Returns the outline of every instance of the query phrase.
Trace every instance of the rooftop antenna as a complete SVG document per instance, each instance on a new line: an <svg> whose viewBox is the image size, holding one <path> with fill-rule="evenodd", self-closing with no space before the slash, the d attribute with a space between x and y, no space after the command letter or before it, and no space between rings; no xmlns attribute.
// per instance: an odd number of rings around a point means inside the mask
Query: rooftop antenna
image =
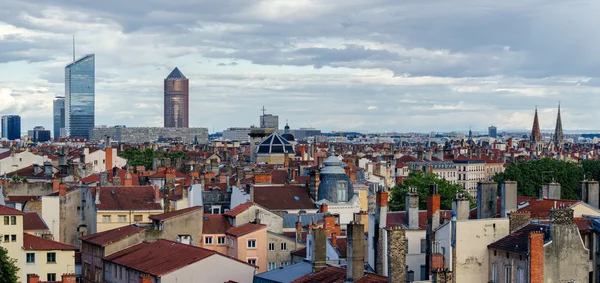
<svg viewBox="0 0 600 283"><path fill-rule="evenodd" d="M263 106L261 110L263 115L262 114L261 121L261 127L264 128L265 128L265 123L264 118L266 110L264 106Z"/></svg>
<svg viewBox="0 0 600 283"><path fill-rule="evenodd" d="M73 35L73 41L72 46L73 44L73 50L72 54L73 58L73 62L75 62L75 35Z"/></svg>

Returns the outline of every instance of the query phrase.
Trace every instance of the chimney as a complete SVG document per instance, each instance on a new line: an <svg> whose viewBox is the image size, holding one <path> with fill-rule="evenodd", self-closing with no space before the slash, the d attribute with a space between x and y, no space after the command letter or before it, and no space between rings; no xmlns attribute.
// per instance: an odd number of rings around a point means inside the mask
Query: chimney
<svg viewBox="0 0 600 283"><path fill-rule="evenodd" d="M62 183L60 184L59 185L59 196L63 197L66 196L66 192L67 188L66 184Z"/></svg>
<svg viewBox="0 0 600 283"><path fill-rule="evenodd" d="M529 283L544 283L544 233L536 231L529 234L529 261L528 259L529 267Z"/></svg>
<svg viewBox="0 0 600 283"><path fill-rule="evenodd" d="M403 283L407 282L406 273L406 261L407 245L405 230L397 227L388 230L388 235L387 239L388 245L387 251L388 255L387 266L388 264L388 283Z"/></svg>
<svg viewBox="0 0 600 283"><path fill-rule="evenodd" d="M62 275L62 279L61 283L76 283L76 275L71 273L67 273Z"/></svg>
<svg viewBox="0 0 600 283"><path fill-rule="evenodd" d="M579 188L579 192L580 200L596 208L600 208L600 201L599 182L591 180L593 181L585 181L581 182Z"/></svg>
<svg viewBox="0 0 600 283"><path fill-rule="evenodd" d="M133 186L133 181L131 173L128 170L125 175L125 179L123 185L126 186Z"/></svg>
<svg viewBox="0 0 600 283"><path fill-rule="evenodd" d="M36 163L33 164L33 169L34 175L38 175L36 174L40 173L40 166Z"/></svg>
<svg viewBox="0 0 600 283"><path fill-rule="evenodd" d="M328 211L328 205L326 203L322 203L319 207L319 209L318 213L327 213Z"/></svg>
<svg viewBox="0 0 600 283"><path fill-rule="evenodd" d="M255 222L256 224L260 224L261 221L260 216L260 211L261 210L257 209L255 211Z"/></svg>
<svg viewBox="0 0 600 283"><path fill-rule="evenodd" d="M467 220L469 219L470 207L469 199L465 197L461 194L460 193L458 197L457 198L453 200L452 208L453 212L455 212L457 220Z"/></svg>
<svg viewBox="0 0 600 283"><path fill-rule="evenodd" d="M419 197L416 188L409 188L406 198L406 221L408 224L408 229L413 230L419 230Z"/></svg>
<svg viewBox="0 0 600 283"><path fill-rule="evenodd" d="M60 180L55 178L55 179L52 180L52 184L53 192L58 192L59 190Z"/></svg>
<svg viewBox="0 0 600 283"><path fill-rule="evenodd" d="M158 185L154 185L153 187L154 189L154 202L156 203L160 203L161 200L160 195L160 190Z"/></svg>
<svg viewBox="0 0 600 283"><path fill-rule="evenodd" d="M40 282L40 279L38 275L36 274L28 274L27 277L27 283L36 283Z"/></svg>
<svg viewBox="0 0 600 283"><path fill-rule="evenodd" d="M100 197L100 193L101 187L96 187L95 190L95 204L101 204Z"/></svg>
<svg viewBox="0 0 600 283"><path fill-rule="evenodd" d="M113 178L113 186L121 186L121 181L120 177L116 176L114 177Z"/></svg>
<svg viewBox="0 0 600 283"><path fill-rule="evenodd" d="M324 222L323 227L326 231L326 235L330 235L335 232L339 235L340 233L340 225L336 223L336 216L330 213L326 213L323 217Z"/></svg>
<svg viewBox="0 0 600 283"><path fill-rule="evenodd" d="M509 233L512 233L516 231L522 227L529 224L531 220L531 213L528 211L515 211L509 213Z"/></svg>
<svg viewBox="0 0 600 283"><path fill-rule="evenodd" d="M346 282L353 282L357 281L364 276L364 244L365 239L364 232L364 225L359 223L351 222L347 226L347 269Z"/></svg>
<svg viewBox="0 0 600 283"><path fill-rule="evenodd" d="M298 221L296 223L296 240L297 242L301 242L302 240L302 229L303 231L302 223L299 218Z"/></svg>
<svg viewBox="0 0 600 283"><path fill-rule="evenodd" d="M113 149L111 145L109 144L107 144L105 150L105 170L107 171L111 171L113 162Z"/></svg>
<svg viewBox="0 0 600 283"><path fill-rule="evenodd" d="M152 283L153 281L151 275L145 274L140 274L139 277L139 281L137 282L142 283Z"/></svg>
<svg viewBox="0 0 600 283"><path fill-rule="evenodd" d="M504 181L501 185L501 213L499 217L504 218L508 217L508 213L510 213L517 210L517 182L513 181Z"/></svg>
<svg viewBox="0 0 600 283"><path fill-rule="evenodd" d="M336 233L332 233L331 236L331 243L333 247L336 247L337 245L337 240L336 242L337 238Z"/></svg>
<svg viewBox="0 0 600 283"><path fill-rule="evenodd" d="M427 208L427 215L428 223L431 223L432 227L432 231L436 230L439 226L440 222L440 216L441 198L438 192L438 185L435 183L430 185L430 196L428 197Z"/></svg>
<svg viewBox="0 0 600 283"><path fill-rule="evenodd" d="M249 197L251 202L254 202L254 184L248 184L249 188Z"/></svg>
<svg viewBox="0 0 600 283"><path fill-rule="evenodd" d="M100 186L108 186L108 171L104 171L106 172L102 172L98 175L100 175Z"/></svg>
<svg viewBox="0 0 600 283"><path fill-rule="evenodd" d="M558 183L553 182L544 185L541 190L540 199L561 199L561 185Z"/></svg>
<svg viewBox="0 0 600 283"><path fill-rule="evenodd" d="M497 184L493 182L479 182L477 188L477 219L481 219L494 218L497 214Z"/></svg>
<svg viewBox="0 0 600 283"><path fill-rule="evenodd" d="M319 228L313 230L312 236L313 240L313 245L311 246L312 250L311 254L313 255L311 259L313 267L312 269L313 273L318 273L326 268L326 235L324 229Z"/></svg>
<svg viewBox="0 0 600 283"><path fill-rule="evenodd" d="M44 174L46 178L52 177L53 173L53 170L52 163L47 161L43 163L44 167Z"/></svg>

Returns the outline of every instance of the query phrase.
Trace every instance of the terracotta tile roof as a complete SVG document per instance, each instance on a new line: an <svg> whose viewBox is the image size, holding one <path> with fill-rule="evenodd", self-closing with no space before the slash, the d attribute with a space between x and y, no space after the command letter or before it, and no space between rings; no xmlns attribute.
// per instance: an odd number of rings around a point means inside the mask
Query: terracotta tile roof
<svg viewBox="0 0 600 283"><path fill-rule="evenodd" d="M585 219L582 217L574 217L573 220L574 222L577 226L580 231L589 231L593 230L592 221L591 219Z"/></svg>
<svg viewBox="0 0 600 283"><path fill-rule="evenodd" d="M99 173L95 173L88 176L82 179L81 181L83 184L87 184L96 183L100 182L100 175ZM118 168L118 175L121 181L121 184L123 184L126 178L126 175L128 171L120 168ZM139 185L139 181L136 175L132 173L130 173L132 178L131 178L133 187L134 186L138 186ZM109 181L113 181L113 174L112 169L109 173Z"/></svg>
<svg viewBox="0 0 600 283"><path fill-rule="evenodd" d="M399 161L397 162L396 163L395 168L400 168L407 167L408 165L400 161Z"/></svg>
<svg viewBox="0 0 600 283"><path fill-rule="evenodd" d="M34 166L32 165L22 168L12 172L7 173L6 176L10 178L14 175L21 177L40 179L51 179L51 177L46 177L44 173L44 166L40 164L38 167L38 171L39 170L37 174L35 174Z"/></svg>
<svg viewBox="0 0 600 283"><path fill-rule="evenodd" d="M225 216L221 214L204 214L202 225L203 223L202 234L225 234L231 225Z"/></svg>
<svg viewBox="0 0 600 283"><path fill-rule="evenodd" d="M406 211L397 211L395 212L388 212L386 219L386 228L399 227L405 227L406 223ZM426 230L427 226L427 211L419 211L419 228L422 230ZM450 220L452 211L450 210L440 210L440 224L442 224L445 218L446 219Z"/></svg>
<svg viewBox="0 0 600 283"><path fill-rule="evenodd" d="M152 243L144 242L108 256L105 260L121 265L155 276L160 277L182 268L218 253L214 251L202 248L161 239Z"/></svg>
<svg viewBox="0 0 600 283"><path fill-rule="evenodd" d="M254 202L270 210L279 210L302 209L315 209L316 207L309 194L308 189L304 186L254 186Z"/></svg>
<svg viewBox="0 0 600 283"><path fill-rule="evenodd" d="M116 242L133 235L142 232L146 230L135 225L129 225L127 226L121 227L114 229L94 234L87 235L80 238L83 241L91 243L102 246L105 246L114 242Z"/></svg>
<svg viewBox="0 0 600 283"><path fill-rule="evenodd" d="M38 212L26 212L23 218L23 230L27 231L32 230L48 230L48 228L46 224L42 218L40 216Z"/></svg>
<svg viewBox="0 0 600 283"><path fill-rule="evenodd" d="M347 258L347 238L336 237L336 244L334 248L335 248L341 258Z"/></svg>
<svg viewBox="0 0 600 283"><path fill-rule="evenodd" d="M285 184L288 180L288 172L287 170L277 169L278 170L273 170L271 173L271 183L274 184Z"/></svg>
<svg viewBox="0 0 600 283"><path fill-rule="evenodd" d="M17 154L23 152L20 150L11 150L1 153L0 154L0 160L4 159L5 158L10 157L12 153Z"/></svg>
<svg viewBox="0 0 600 283"><path fill-rule="evenodd" d="M171 218L180 216L185 214L188 213L200 210L202 210L202 206L194 206L187 208L183 209L165 213L151 216L149 218L153 220L157 220L162 221Z"/></svg>
<svg viewBox="0 0 600 283"><path fill-rule="evenodd" d="M293 283L342 283L346 281L346 269L341 267L329 266L321 271L317 273L310 273L303 276L291 282ZM365 273L365 276L358 280L353 282L360 283L387 283L389 278L371 273Z"/></svg>
<svg viewBox="0 0 600 283"><path fill-rule="evenodd" d="M241 213L245 211L254 205L256 205L252 202L248 202L241 204L228 211L223 214L230 217L235 217Z"/></svg>
<svg viewBox="0 0 600 283"><path fill-rule="evenodd" d="M87 184L100 182L100 174L92 174L88 176L81 179L81 181L83 184Z"/></svg>
<svg viewBox="0 0 600 283"><path fill-rule="evenodd" d="M296 238L296 232L283 232L282 235L289 238L294 239ZM308 233L307 231L302 231L301 234L302 241L306 242L306 240Z"/></svg>
<svg viewBox="0 0 600 283"><path fill-rule="evenodd" d="M9 206L0 205L0 215L24 215L24 213L23 212L13 208L7 207Z"/></svg>
<svg viewBox="0 0 600 283"><path fill-rule="evenodd" d="M490 248L514 253L526 255L529 253L528 246L529 234L534 231L545 231L546 233L549 231L549 227L547 225L533 224L529 224L520 229L497 241L487 246Z"/></svg>
<svg viewBox="0 0 600 283"><path fill-rule="evenodd" d="M520 211L526 211L531 212L531 218L550 218L550 209L554 207L556 201L556 205L563 205L572 206L580 202L579 200L574 200L552 199L546 199L538 200L538 198L532 197L525 197L519 196L517 201L518 203L527 202L530 204L517 210Z"/></svg>
<svg viewBox="0 0 600 283"><path fill-rule="evenodd" d="M157 179L161 179L165 178L166 174L166 171L159 171L161 172L157 172L154 174L147 177L149 178ZM189 176L185 174L178 171L175 171L175 178L186 178Z"/></svg>
<svg viewBox="0 0 600 283"><path fill-rule="evenodd" d="M459 156L453 160L451 161L466 162L472 162L485 163L485 161L484 160L473 157L471 158L468 157L463 155L461 155Z"/></svg>
<svg viewBox="0 0 600 283"><path fill-rule="evenodd" d="M131 210L135 211L140 210L162 210L160 203L156 203L154 199L154 188L151 186L133 186L129 187L98 187L96 190L100 189L100 203L96 205L98 210Z"/></svg>
<svg viewBox="0 0 600 283"><path fill-rule="evenodd" d="M306 256L307 248L305 247L302 248L291 252L292 255L299 256L305 258L306 258Z"/></svg>
<svg viewBox="0 0 600 283"><path fill-rule="evenodd" d="M39 196L6 196L5 198L5 202L13 202L22 203L33 200L37 200L41 197Z"/></svg>
<svg viewBox="0 0 600 283"><path fill-rule="evenodd" d="M229 234L237 237L242 236L249 233L263 229L266 229L266 225L262 224L247 223L237 227L230 227L226 232L226 234Z"/></svg>
<svg viewBox="0 0 600 283"><path fill-rule="evenodd" d="M413 157L409 155L405 155L396 160L404 163L409 162L423 162L424 160Z"/></svg>
<svg viewBox="0 0 600 283"><path fill-rule="evenodd" d="M73 246L50 240L46 239L26 233L23 233L23 248L26 250L77 250L76 246Z"/></svg>
<svg viewBox="0 0 600 283"><path fill-rule="evenodd" d="M310 176L296 176L296 179L297 183L301 184L305 184L309 182L310 182Z"/></svg>

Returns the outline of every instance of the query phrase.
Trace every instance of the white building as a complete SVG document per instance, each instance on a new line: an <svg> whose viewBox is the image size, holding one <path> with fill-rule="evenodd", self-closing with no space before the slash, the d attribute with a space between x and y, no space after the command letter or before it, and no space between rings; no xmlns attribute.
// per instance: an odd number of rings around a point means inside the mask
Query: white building
<svg viewBox="0 0 600 283"><path fill-rule="evenodd" d="M37 164L42 165L46 161L50 161L47 156L43 156L34 154L28 151L8 151L6 152L0 153L0 175L11 172L19 170L32 165L33 164Z"/></svg>

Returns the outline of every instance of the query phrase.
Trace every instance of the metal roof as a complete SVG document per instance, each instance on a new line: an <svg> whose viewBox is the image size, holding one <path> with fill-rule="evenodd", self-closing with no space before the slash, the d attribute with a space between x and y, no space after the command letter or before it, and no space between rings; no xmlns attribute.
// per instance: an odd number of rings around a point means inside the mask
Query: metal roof
<svg viewBox="0 0 600 283"><path fill-rule="evenodd" d="M312 214L284 214L283 217L283 227L286 228L295 228L296 222L298 221L298 217L300 217L300 221L302 222L302 226L306 226L306 225L310 224L311 220L312 219L314 223L323 219L324 214L322 213L316 213Z"/></svg>

